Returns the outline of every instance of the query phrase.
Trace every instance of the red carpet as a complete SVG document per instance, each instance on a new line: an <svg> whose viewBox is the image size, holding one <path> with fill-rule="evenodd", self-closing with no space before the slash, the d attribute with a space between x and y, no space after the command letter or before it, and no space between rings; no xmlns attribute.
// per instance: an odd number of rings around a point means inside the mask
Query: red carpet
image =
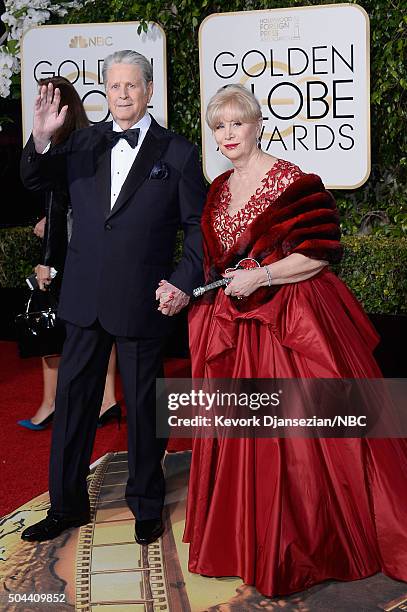
<svg viewBox="0 0 407 612"><path fill-rule="evenodd" d="M0 518L29 500L48 489L48 462L51 434L51 428L37 432L27 430L17 425L18 419L29 418L34 413L42 398L42 380L41 363L39 358L19 359L16 343L1 341L0 346L0 379L1 397L0 426ZM91 462L111 451L127 450L127 428L125 418L120 430L116 423L111 423L98 430ZM188 361L172 359L166 362L166 375L174 377L189 377ZM189 446L183 441L169 443L169 450L179 450ZM118 399L123 405L120 381L117 382Z"/></svg>

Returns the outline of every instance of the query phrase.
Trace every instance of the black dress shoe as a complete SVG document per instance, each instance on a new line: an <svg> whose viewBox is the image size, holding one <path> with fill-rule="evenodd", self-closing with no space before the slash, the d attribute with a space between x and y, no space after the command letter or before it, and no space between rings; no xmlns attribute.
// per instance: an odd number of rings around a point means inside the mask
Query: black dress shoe
<svg viewBox="0 0 407 612"><path fill-rule="evenodd" d="M99 428L103 426L111 420L117 420L119 429L121 422L121 407L119 403L116 403L104 412L98 419L97 425Z"/></svg>
<svg viewBox="0 0 407 612"><path fill-rule="evenodd" d="M147 545L152 543L159 539L159 538L163 533L165 529L164 524L161 517L155 519L141 520L136 520L135 527L135 539L138 544L143 545Z"/></svg>
<svg viewBox="0 0 407 612"><path fill-rule="evenodd" d="M70 528L77 527L87 524L90 520L89 515L82 518L74 519L62 518L49 514L46 518L33 525L32 525L24 530L21 535L21 539L28 541L44 541L53 539L61 534L65 530Z"/></svg>

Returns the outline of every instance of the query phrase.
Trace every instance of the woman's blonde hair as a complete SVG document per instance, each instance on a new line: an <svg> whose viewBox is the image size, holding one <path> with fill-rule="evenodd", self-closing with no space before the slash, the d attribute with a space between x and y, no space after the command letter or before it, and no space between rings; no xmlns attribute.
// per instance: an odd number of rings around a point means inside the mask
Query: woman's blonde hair
<svg viewBox="0 0 407 612"><path fill-rule="evenodd" d="M213 130L219 122L226 107L232 108L237 114L236 118L245 123L253 123L259 120L262 116L261 107L256 97L245 87L239 84L231 84L219 89L209 101L206 113L206 120L209 127Z"/></svg>

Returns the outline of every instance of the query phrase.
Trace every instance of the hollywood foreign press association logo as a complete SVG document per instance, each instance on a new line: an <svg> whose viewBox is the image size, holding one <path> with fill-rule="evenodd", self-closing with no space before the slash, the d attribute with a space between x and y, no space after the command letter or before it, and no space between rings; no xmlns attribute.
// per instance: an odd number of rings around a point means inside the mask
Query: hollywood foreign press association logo
<svg viewBox="0 0 407 612"><path fill-rule="evenodd" d="M99 36L85 37L81 35L76 35L70 39L69 48L77 48L81 49L93 47L111 46L113 45L113 41L111 36L105 36L107 37Z"/></svg>
<svg viewBox="0 0 407 612"><path fill-rule="evenodd" d="M300 35L299 18L287 16L281 17L268 17L260 18L259 22L260 40L265 41L292 40L300 40Z"/></svg>

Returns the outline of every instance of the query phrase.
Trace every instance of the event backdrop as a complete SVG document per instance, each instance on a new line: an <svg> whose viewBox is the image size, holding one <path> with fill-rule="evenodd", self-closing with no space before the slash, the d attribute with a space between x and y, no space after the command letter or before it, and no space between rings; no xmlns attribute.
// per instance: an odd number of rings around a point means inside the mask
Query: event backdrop
<svg viewBox="0 0 407 612"><path fill-rule="evenodd" d="M102 78L102 66L104 57L115 51L123 49L133 49L143 54L152 61L154 74L154 92L149 108L157 121L166 127L167 122L166 40L164 31L158 24L150 22L147 31L138 32L139 22L76 24L42 26L33 28L24 35L22 43L22 102L24 143L31 133L34 100L37 93L36 80L56 76L64 76L74 84L83 101L89 120L93 123L107 120L109 116Z"/></svg>
<svg viewBox="0 0 407 612"><path fill-rule="evenodd" d="M407 231L407 131L400 128L407 123L407 82L405 68L407 61L407 45L405 11L405 0L393 0L389 9L389 0L356 0L368 14L370 22L371 150L371 172L367 181L358 189L334 190L340 212L342 232L347 235L370 231L384 236L403 237ZM141 0L97 0L97 2L85 3L78 10L71 9L61 17L51 16L52 23L140 22L142 28L147 28L149 22L156 22L164 29L166 37L168 74L168 124L172 130L185 136L201 148L198 30L205 18L212 14L249 10L283 9L288 7L332 5L339 6L353 6L354 0L286 0L187 0L175 3L171 0L156 0L152 3ZM4 144L19 133L20 114L19 110L20 74L11 75L11 94L2 98L2 85L7 84L3 71L0 75L0 121L2 128L0 139ZM27 11L44 14L42 10L14 8L15 16L11 15L18 38L23 24L27 25ZM3 144L2 163L5 177L16 174L10 163L9 157L18 158L18 152ZM10 39L8 43L13 53L18 56L18 40ZM6 219L6 207L3 214L3 223ZM17 197L15 190L9 196Z"/></svg>
<svg viewBox="0 0 407 612"><path fill-rule="evenodd" d="M209 14L201 25L199 35L202 134L204 171L209 181L231 166L218 151L211 132L205 121L205 110L210 97L221 87L231 83L240 83L251 89L261 102L263 114L262 146L265 151L294 162L306 171L318 173L329 188L355 188L367 181L370 171L369 42L369 19L365 10L356 5L330 5L280 9Z"/></svg>

